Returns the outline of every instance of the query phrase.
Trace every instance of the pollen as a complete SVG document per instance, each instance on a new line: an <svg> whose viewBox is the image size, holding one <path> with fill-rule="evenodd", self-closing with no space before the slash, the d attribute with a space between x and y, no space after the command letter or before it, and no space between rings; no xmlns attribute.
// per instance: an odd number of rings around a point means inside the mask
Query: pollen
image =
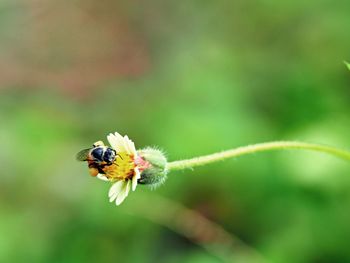
<svg viewBox="0 0 350 263"><path fill-rule="evenodd" d="M110 181L125 180L131 179L133 176L136 165L134 161L134 156L123 152L124 153L119 153L114 163L103 168L105 175Z"/></svg>

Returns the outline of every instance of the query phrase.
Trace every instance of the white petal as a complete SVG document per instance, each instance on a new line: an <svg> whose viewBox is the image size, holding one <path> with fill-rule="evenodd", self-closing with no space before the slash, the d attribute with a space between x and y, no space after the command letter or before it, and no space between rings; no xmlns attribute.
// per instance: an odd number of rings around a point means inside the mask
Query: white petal
<svg viewBox="0 0 350 263"><path fill-rule="evenodd" d="M133 178L132 179L132 190L135 191L138 181L138 180L141 176L141 174L138 168L136 166L135 170L135 174Z"/></svg>
<svg viewBox="0 0 350 263"><path fill-rule="evenodd" d="M124 139L125 145L129 152L129 154L135 155L137 154L135 146L133 141L128 138L128 136L124 136Z"/></svg>
<svg viewBox="0 0 350 263"><path fill-rule="evenodd" d="M119 133L115 132L114 135L117 141L117 151L124 152L128 153L128 149L125 146L125 141L124 139Z"/></svg>
<svg viewBox="0 0 350 263"><path fill-rule="evenodd" d="M120 192L118 192L114 193L109 199L109 202L113 202L117 197L119 193Z"/></svg>
<svg viewBox="0 0 350 263"><path fill-rule="evenodd" d="M107 177L106 176L102 174L98 174L96 177L101 180L105 181L109 181Z"/></svg>
<svg viewBox="0 0 350 263"><path fill-rule="evenodd" d="M114 183L110 189L108 195L110 199L110 202L112 202L118 195L121 191L123 187L124 182L123 181L119 181L115 183Z"/></svg>
<svg viewBox="0 0 350 263"><path fill-rule="evenodd" d="M117 141L114 135L115 134L110 133L107 137L107 139L112 148L116 149L117 143Z"/></svg>
<svg viewBox="0 0 350 263"><path fill-rule="evenodd" d="M127 181L125 181L122 189L118 195L116 199L116 205L120 205L128 195L129 191L130 191L130 187L131 181L129 180Z"/></svg>
<svg viewBox="0 0 350 263"><path fill-rule="evenodd" d="M124 145L124 140L122 136L118 133L112 134L111 132L107 137L107 139L111 146L118 152L127 152Z"/></svg>
<svg viewBox="0 0 350 263"><path fill-rule="evenodd" d="M123 138L123 143L126 150L129 155L131 152L130 147L129 149L128 136L125 135Z"/></svg>
<svg viewBox="0 0 350 263"><path fill-rule="evenodd" d="M111 146L118 152L124 152L128 154L136 156L137 152L133 141L132 141L125 135L124 137L119 134L120 133L115 132L114 134L110 133L107 137L108 140Z"/></svg>

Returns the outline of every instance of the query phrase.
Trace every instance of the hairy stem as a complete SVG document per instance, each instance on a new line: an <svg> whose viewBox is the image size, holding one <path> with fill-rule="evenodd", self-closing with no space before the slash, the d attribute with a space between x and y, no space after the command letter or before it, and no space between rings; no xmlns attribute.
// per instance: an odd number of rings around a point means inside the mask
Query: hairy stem
<svg viewBox="0 0 350 263"><path fill-rule="evenodd" d="M336 157L344 159L350 161L350 152L345 150L339 149L331 146L293 141L278 141L274 142L270 142L262 143L240 147L225 151L203 156L193 158L184 160L169 162L167 167L169 171L180 170L204 165L231 158L254 153L275 150L287 149L308 150L320 152L332 155Z"/></svg>

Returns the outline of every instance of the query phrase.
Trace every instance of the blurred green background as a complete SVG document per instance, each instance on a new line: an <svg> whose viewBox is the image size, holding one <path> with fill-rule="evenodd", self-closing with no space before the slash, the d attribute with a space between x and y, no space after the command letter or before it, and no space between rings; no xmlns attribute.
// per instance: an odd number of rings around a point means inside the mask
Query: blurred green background
<svg viewBox="0 0 350 263"><path fill-rule="evenodd" d="M247 144L276 140L299 140L350 148L349 127L350 74L342 60L350 60L350 1L242 1L162 1L4 0L0 4L0 121L1 155L0 176L0 262L231 262L323 263L350 262L350 163L317 153L297 151L262 153L181 172L171 173L165 185L154 191L140 185L119 208L108 202L107 193L110 185L89 176L86 165L75 161L75 153L98 140L105 140L109 132L117 131L133 139L137 147L157 146L166 152L169 160L193 157ZM221 244L201 236L211 225L192 236L200 215L221 226L231 237Z"/></svg>

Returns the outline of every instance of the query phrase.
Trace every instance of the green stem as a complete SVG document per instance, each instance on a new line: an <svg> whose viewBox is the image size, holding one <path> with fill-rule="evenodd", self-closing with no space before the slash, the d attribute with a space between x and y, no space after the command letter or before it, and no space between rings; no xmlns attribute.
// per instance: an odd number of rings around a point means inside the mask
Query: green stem
<svg viewBox="0 0 350 263"><path fill-rule="evenodd" d="M350 70L350 63L347 63L345 60L344 63L349 70Z"/></svg>
<svg viewBox="0 0 350 263"><path fill-rule="evenodd" d="M272 142L262 143L240 147L225 151L203 156L193 158L184 160L170 162L167 167L169 171L180 170L208 164L223 160L248 154L266 151L285 149L289 149L308 150L321 152L332 155L336 157L344 159L350 161L350 152L345 150L340 149L330 146L308 143L293 141L278 141Z"/></svg>

